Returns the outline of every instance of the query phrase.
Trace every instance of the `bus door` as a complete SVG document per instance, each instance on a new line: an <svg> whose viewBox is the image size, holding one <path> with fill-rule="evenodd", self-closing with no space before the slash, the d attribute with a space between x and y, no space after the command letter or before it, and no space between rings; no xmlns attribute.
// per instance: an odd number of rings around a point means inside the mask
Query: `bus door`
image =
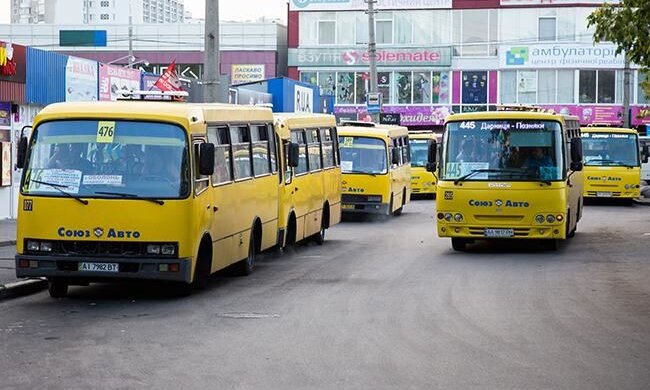
<svg viewBox="0 0 650 390"><path fill-rule="evenodd" d="M312 199L311 194L309 168L308 151L308 146L306 140L306 131L302 130L291 130L291 142L295 143L299 145L299 162L297 167L293 168L293 175L291 184L289 186L292 199L292 204L294 208L296 216L296 241L303 239L306 234L306 223L307 215L310 211Z"/></svg>
<svg viewBox="0 0 650 390"><path fill-rule="evenodd" d="M193 206L194 219L196 222L197 230L192 234L201 234L210 229L212 220L212 213L211 208L212 204L211 191L209 191L209 176L205 175L201 175L199 167L201 145L207 141L204 137L192 137L192 161L193 167L192 171L194 176L193 178L194 184L193 198L194 208ZM200 242L200 237L196 237L196 242ZM194 249L198 250L198 246Z"/></svg>

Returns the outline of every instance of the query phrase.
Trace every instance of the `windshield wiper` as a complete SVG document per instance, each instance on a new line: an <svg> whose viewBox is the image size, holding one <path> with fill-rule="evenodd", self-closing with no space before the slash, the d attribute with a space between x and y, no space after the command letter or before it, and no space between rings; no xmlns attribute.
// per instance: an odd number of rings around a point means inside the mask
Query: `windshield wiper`
<svg viewBox="0 0 650 390"><path fill-rule="evenodd" d="M56 189L57 190L68 197L74 199L79 202L85 205L89 203L88 201L63 190L62 188L69 188L69 186L60 184L47 182L34 179L30 179L30 182L32 182L49 186Z"/></svg>
<svg viewBox="0 0 650 390"><path fill-rule="evenodd" d="M611 165L623 166L629 168L634 168L635 166L627 164L621 161L608 159L592 159L585 163L585 165L591 165L588 163L595 162L603 162L612 163L610 164L605 166L613 166ZM604 166L604 165L601 164L600 166Z"/></svg>
<svg viewBox="0 0 650 390"><path fill-rule="evenodd" d="M538 182L551 186L552 184L551 180L543 179L537 175L529 173L523 172L512 172L512 174L520 174L526 178L527 179L531 179Z"/></svg>
<svg viewBox="0 0 650 390"><path fill-rule="evenodd" d="M126 193L118 192L112 192L96 191L95 194L106 195L119 196L117 197L125 198L141 200L147 201L155 203L159 205L163 205L165 201L158 199L148 198L144 198L139 196L135 194Z"/></svg>
<svg viewBox="0 0 650 390"><path fill-rule="evenodd" d="M520 173L520 171L511 169L474 169L469 172L469 173L454 180L454 184L457 185L461 182L464 181L474 175L478 173Z"/></svg>

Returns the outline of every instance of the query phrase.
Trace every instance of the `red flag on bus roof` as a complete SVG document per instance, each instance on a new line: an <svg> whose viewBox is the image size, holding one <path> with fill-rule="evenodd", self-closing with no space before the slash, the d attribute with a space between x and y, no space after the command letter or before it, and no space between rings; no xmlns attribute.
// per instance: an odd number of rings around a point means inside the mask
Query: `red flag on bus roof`
<svg viewBox="0 0 650 390"><path fill-rule="evenodd" d="M178 76L175 70L175 59L155 83L154 85L162 91L182 91L182 85Z"/></svg>

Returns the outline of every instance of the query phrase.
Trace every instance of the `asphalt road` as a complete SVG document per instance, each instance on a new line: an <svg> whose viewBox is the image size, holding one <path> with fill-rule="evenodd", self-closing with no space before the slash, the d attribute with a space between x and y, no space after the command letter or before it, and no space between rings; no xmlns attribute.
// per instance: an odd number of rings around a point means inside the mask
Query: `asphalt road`
<svg viewBox="0 0 650 390"><path fill-rule="evenodd" d="M54 301L45 292L0 303L0 389L142 388L173 389L435 389L649 389L650 378L650 206L588 205L575 238L557 252L544 252L530 245L480 245L469 253L453 253L449 241L434 237L433 201L412 202L401 216L388 221L349 221L330 230L325 246L308 245L283 256L266 255L250 278L216 276L208 290L183 299L164 297L164 288L153 285L97 285L71 288L70 297Z"/></svg>

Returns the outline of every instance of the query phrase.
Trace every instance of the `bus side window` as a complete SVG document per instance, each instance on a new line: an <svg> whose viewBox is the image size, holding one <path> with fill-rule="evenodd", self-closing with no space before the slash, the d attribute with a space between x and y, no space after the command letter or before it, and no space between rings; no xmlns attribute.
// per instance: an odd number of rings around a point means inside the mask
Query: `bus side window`
<svg viewBox="0 0 650 390"><path fill-rule="evenodd" d="M199 160L200 148L201 144L205 142L203 139L193 139L193 163L195 187L195 194L199 194L205 190L208 186L209 181L209 177L204 175L200 175L199 170Z"/></svg>
<svg viewBox="0 0 650 390"><path fill-rule="evenodd" d="M293 173L292 169L289 165L288 157L289 151L289 145L291 141L284 141L280 144L282 145L284 160L284 166L285 184L287 184L291 183L293 175Z"/></svg>
<svg viewBox="0 0 650 390"><path fill-rule="evenodd" d="M215 171L212 177L212 181L213 185L223 184L232 181L231 150L230 134L227 127L208 126L208 140L215 145Z"/></svg>
<svg viewBox="0 0 650 390"><path fill-rule="evenodd" d="M253 160L253 172L256 177L269 174L270 172L270 165L271 163L269 149L269 139L266 125L251 125L252 154Z"/></svg>
<svg viewBox="0 0 650 390"><path fill-rule="evenodd" d="M315 171L320 170L322 165L321 160L321 153L319 141L318 130L316 129L307 129L306 132L308 148L309 163L309 167L312 172Z"/></svg>
<svg viewBox="0 0 650 390"><path fill-rule="evenodd" d="M297 175L308 172L309 170L308 162L307 145L305 138L305 134L304 130L294 130L291 134L291 140L299 145L299 162L298 166L294 168L294 173Z"/></svg>
<svg viewBox="0 0 650 390"><path fill-rule="evenodd" d="M248 126L244 125L230 127L230 133L232 144L233 155L234 179L237 180L244 179L252 177L251 150L250 135Z"/></svg>
<svg viewBox="0 0 650 390"><path fill-rule="evenodd" d="M340 158L339 139L337 133L337 129L338 128L334 127L329 129L333 143L334 151L334 166L339 166L340 164Z"/></svg>
<svg viewBox="0 0 650 390"><path fill-rule="evenodd" d="M408 136L407 138L406 136L401 138L402 148L402 158L403 164L410 162L410 158L409 145Z"/></svg>
<svg viewBox="0 0 650 390"><path fill-rule="evenodd" d="M271 167L271 172L274 173L278 172L277 159L276 138L274 128L272 124L267 124L267 129L269 140L270 159Z"/></svg>
<svg viewBox="0 0 650 390"><path fill-rule="evenodd" d="M329 168L335 165L334 143L332 139L331 133L329 128L320 129L320 137L322 146L323 164L323 168Z"/></svg>

